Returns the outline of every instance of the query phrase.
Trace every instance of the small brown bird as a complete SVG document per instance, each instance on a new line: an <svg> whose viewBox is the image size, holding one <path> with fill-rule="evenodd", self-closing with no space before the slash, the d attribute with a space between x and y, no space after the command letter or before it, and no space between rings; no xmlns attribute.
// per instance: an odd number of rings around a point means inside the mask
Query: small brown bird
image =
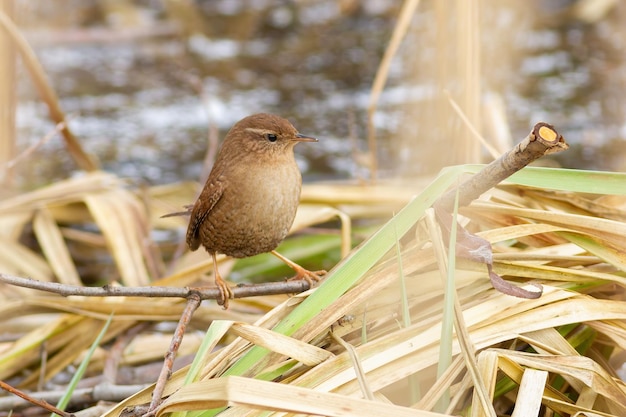
<svg viewBox="0 0 626 417"><path fill-rule="evenodd" d="M221 293L221 300L217 301L228 309L228 299L233 297L233 292L219 274L216 259L217 253L239 258L270 252L296 271L295 279L304 279L311 283L320 280L326 271L309 271L287 259L274 250L286 236L293 222L299 202L302 179L294 155L294 146L300 142L318 142L315 138L300 134L288 120L272 114L261 113L249 116L236 123L226 136L202 192L191 209L191 216L185 240L193 252L203 245L213 259L215 282Z"/></svg>

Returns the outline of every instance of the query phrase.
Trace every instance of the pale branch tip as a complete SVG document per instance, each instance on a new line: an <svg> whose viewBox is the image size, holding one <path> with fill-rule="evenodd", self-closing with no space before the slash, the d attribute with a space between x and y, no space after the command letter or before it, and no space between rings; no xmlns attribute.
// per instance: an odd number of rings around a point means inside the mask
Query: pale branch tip
<svg viewBox="0 0 626 417"><path fill-rule="evenodd" d="M564 139L552 125L544 122L538 122L523 140L496 160L487 165L483 169L461 184L447 192L438 199L434 206L443 208L452 213L457 192L458 194L459 207L467 206L485 192L494 187L512 175L536 160L546 155L563 151L569 148Z"/></svg>

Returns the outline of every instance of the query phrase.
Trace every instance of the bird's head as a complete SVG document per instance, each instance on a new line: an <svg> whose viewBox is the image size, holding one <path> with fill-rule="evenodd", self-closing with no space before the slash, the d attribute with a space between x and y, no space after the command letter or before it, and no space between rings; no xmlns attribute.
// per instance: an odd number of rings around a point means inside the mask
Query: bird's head
<svg viewBox="0 0 626 417"><path fill-rule="evenodd" d="M318 142L315 138L298 133L294 126L287 120L283 118L272 114L264 113L260 113L246 117L235 124L226 136L223 146L232 146L251 154L276 156L291 153L295 145L300 142Z"/></svg>

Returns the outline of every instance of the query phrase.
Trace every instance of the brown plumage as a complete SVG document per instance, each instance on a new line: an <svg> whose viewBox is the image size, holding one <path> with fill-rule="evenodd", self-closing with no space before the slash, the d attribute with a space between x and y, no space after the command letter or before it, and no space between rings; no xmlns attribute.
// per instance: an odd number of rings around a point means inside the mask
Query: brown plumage
<svg viewBox="0 0 626 417"><path fill-rule="evenodd" d="M317 139L299 134L289 121L276 115L262 113L249 116L236 123L226 135L211 172L201 193L191 210L191 216L185 239L191 250L196 250L202 245L213 257L215 281L222 295L220 303L228 308L228 299L233 297L233 293L221 277L217 269L216 254L220 253L237 258L241 258L267 252L271 252L285 262L297 272L296 279L319 280L324 271L311 272L284 258L274 250L287 234L293 222L299 202L301 186L301 175L296 163L293 150L298 142L316 142Z"/></svg>

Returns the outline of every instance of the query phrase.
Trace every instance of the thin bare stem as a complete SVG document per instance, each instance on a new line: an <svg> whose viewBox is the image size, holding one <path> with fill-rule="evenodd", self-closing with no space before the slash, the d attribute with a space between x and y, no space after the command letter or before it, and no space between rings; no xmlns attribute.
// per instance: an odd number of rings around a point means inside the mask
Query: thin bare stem
<svg viewBox="0 0 626 417"><path fill-rule="evenodd" d="M50 412L57 414L62 417L74 417L74 414L65 412L50 404L47 401L31 397L31 396L15 388L8 384L3 381L0 381L0 387L8 392L21 398Z"/></svg>
<svg viewBox="0 0 626 417"><path fill-rule="evenodd" d="M194 313L201 304L201 299L198 293L193 293L187 300L187 304L179 321L167 353L165 357L164 363L152 394L152 398L147 415L151 415L161 403L166 384L170 377L172 372L175 357L182 341L187 327Z"/></svg>
<svg viewBox="0 0 626 417"><path fill-rule="evenodd" d="M112 297L143 297L188 298L193 294L197 293L202 300L209 299L216 299L221 296L218 288L210 288L166 287L153 286L147 287L115 287L106 285L102 287L86 287L49 282L45 282L29 278L18 277L8 274L0 273L0 282L16 286L44 291L65 296ZM234 298L243 298L255 296L299 293L307 290L311 287L306 280L296 280L255 284L246 284L233 287Z"/></svg>
<svg viewBox="0 0 626 417"><path fill-rule="evenodd" d="M459 198L459 207L466 206L485 192L542 156L566 150L568 146L562 136L549 124L541 122L536 124L530 133L519 144L463 183L458 186ZM447 212L452 212L457 189L455 188L446 193L435 203L436 207L444 208Z"/></svg>
<svg viewBox="0 0 626 417"><path fill-rule="evenodd" d="M7 168L11 169L17 165L20 162L28 157L37 149L42 146L49 141L55 136L61 132L66 126L66 122L65 120L56 124L55 128L45 136L37 142L28 147L28 148L7 163Z"/></svg>

